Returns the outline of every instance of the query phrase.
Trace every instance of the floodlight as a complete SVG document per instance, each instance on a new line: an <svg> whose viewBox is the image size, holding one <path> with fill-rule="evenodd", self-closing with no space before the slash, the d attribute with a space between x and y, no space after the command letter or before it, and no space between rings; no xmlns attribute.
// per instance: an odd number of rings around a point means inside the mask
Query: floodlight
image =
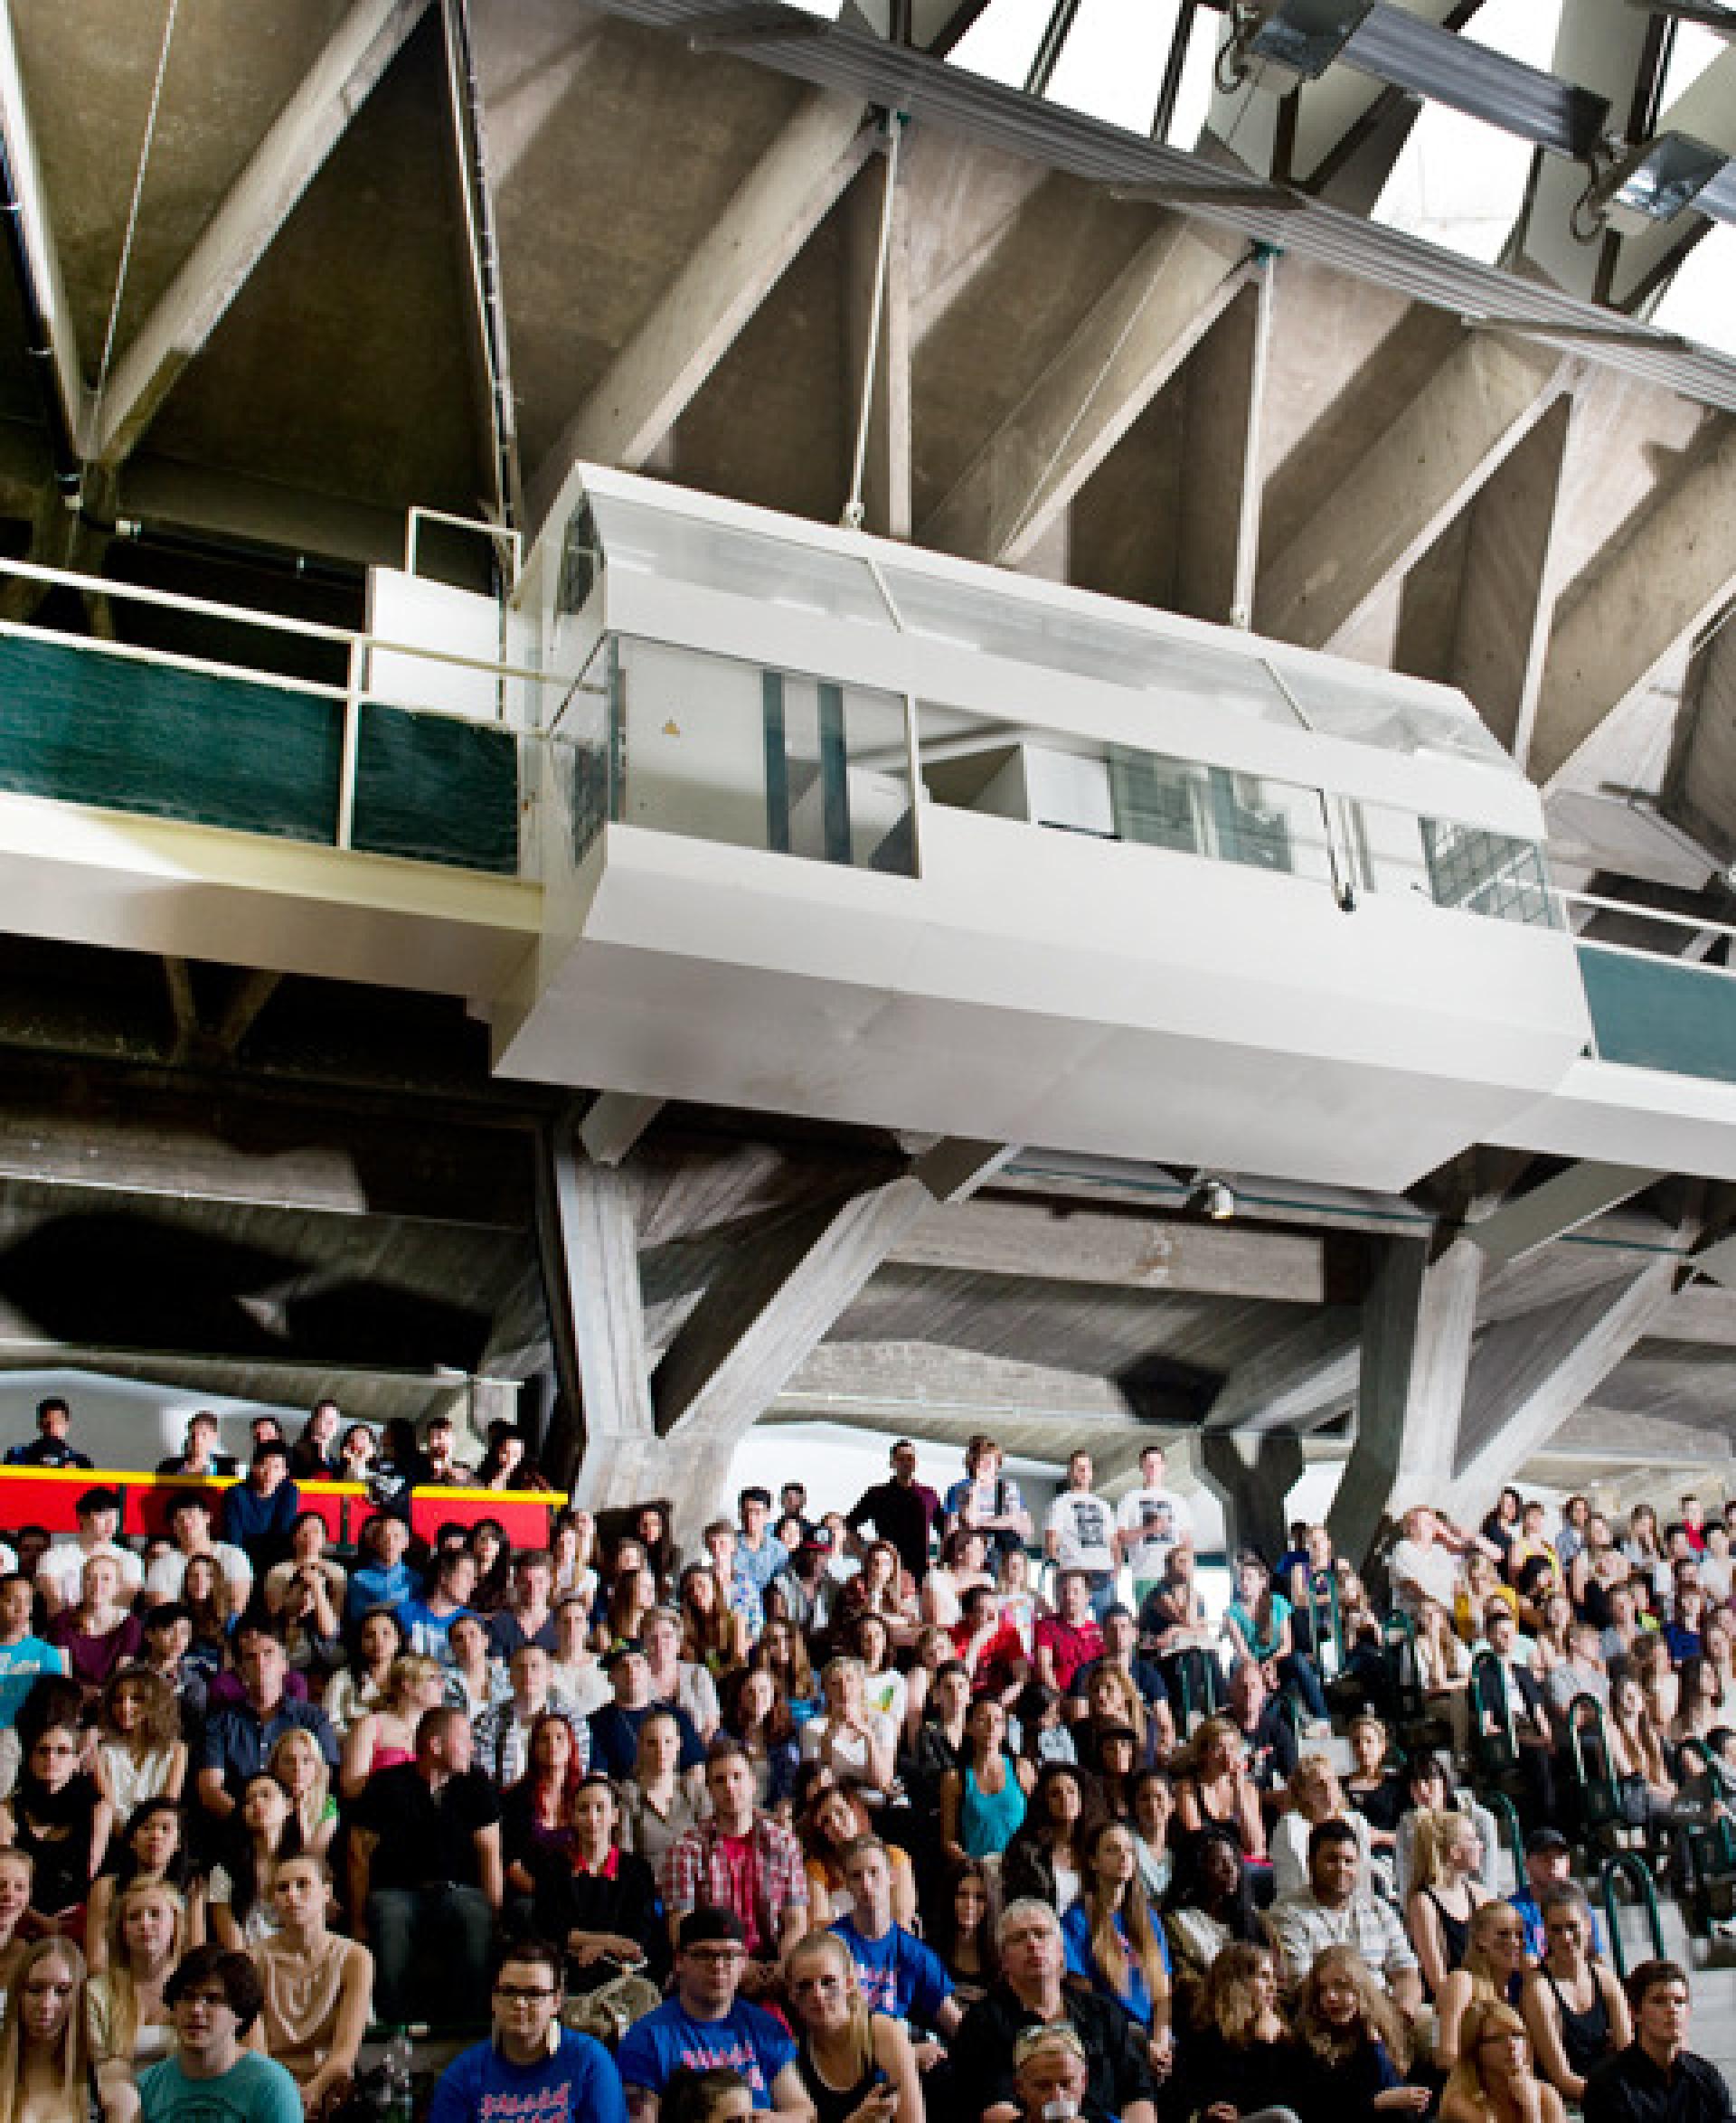
<svg viewBox="0 0 1736 2123"><path fill-rule="evenodd" d="M1232 1189L1222 1179L1201 1173L1194 1173L1193 1188L1184 1205L1188 1211L1196 1212L1210 1221L1223 1222L1232 1219L1236 1213L1237 1204Z"/></svg>
<svg viewBox="0 0 1736 2123"><path fill-rule="evenodd" d="M1640 233L1650 224L1673 222L1689 207L1712 220L1736 222L1736 164L1727 151L1677 132L1660 134L1615 160L1592 186L1588 203L1594 220L1612 222L1627 233Z"/></svg>

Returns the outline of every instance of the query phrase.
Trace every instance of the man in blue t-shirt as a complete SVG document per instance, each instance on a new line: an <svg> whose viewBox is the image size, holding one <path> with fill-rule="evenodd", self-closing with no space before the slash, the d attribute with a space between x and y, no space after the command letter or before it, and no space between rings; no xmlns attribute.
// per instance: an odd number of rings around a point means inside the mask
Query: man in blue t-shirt
<svg viewBox="0 0 1736 2123"><path fill-rule="evenodd" d="M748 1955L742 1927L728 1910L701 1906L684 1918L677 1935L675 1993L665 2003L633 2024L620 2041L617 2061L632 2123L655 2123L664 2089L676 2069L736 2071L749 2088L755 2109L810 2119L813 2112L796 2067L797 2046L778 2019L736 1996Z"/></svg>
<svg viewBox="0 0 1736 2123"><path fill-rule="evenodd" d="M0 1731L11 1728L22 1704L40 1673L67 1674L67 1653L31 1633L35 1597L29 1579L15 1572L0 1580Z"/></svg>
<svg viewBox="0 0 1736 2123"><path fill-rule="evenodd" d="M830 1927L844 1941L856 1968L859 1987L868 2008L947 2036L958 2027L961 2015L948 1976L935 1953L893 1919L892 1864L889 1850L876 1836L864 1835L849 1844L843 1855L844 1879L852 1901L850 1912ZM919 2066L929 2070L941 2055L940 2045L912 2033Z"/></svg>
<svg viewBox="0 0 1736 2123"><path fill-rule="evenodd" d="M561 2027L560 2014L564 1997L564 1974L559 1948L529 1939L505 1947L492 1986L492 2037L461 2052L442 2074L433 2094L429 2123L484 2123L484 2119L512 2118L515 2123L627 2123L620 2077L608 2052L593 2037Z"/></svg>

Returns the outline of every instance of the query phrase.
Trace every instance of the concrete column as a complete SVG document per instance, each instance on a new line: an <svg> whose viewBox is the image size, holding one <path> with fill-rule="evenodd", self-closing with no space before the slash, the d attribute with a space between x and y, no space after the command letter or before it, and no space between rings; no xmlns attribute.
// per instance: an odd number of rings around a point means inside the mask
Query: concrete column
<svg viewBox="0 0 1736 2123"><path fill-rule="evenodd" d="M1202 1479L1221 1500L1225 1510L1229 1547L1232 1553L1242 1547L1256 1550L1274 1565L1288 1545L1288 1497L1304 1468L1301 1440L1291 1434L1242 1430L1209 1432L1201 1436L1197 1465Z"/></svg>

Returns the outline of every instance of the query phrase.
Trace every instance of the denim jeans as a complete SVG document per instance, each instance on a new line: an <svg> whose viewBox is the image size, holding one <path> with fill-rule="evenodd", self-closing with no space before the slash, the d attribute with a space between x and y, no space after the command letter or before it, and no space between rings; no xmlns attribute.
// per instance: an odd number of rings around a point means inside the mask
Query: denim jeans
<svg viewBox="0 0 1736 2123"><path fill-rule="evenodd" d="M388 2024L423 2019L448 2023L486 2018L488 1967L495 1915L481 1889L449 1883L433 1883L416 1889L381 1889L370 1894L367 1902L368 1942L375 1958L375 2014ZM425 1973L420 1984L413 1979L419 1961Z"/></svg>

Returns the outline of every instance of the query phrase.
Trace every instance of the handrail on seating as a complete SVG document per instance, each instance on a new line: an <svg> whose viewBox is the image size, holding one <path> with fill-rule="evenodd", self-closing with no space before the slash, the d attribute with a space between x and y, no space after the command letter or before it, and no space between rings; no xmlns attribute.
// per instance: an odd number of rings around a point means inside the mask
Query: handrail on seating
<svg viewBox="0 0 1736 2123"><path fill-rule="evenodd" d="M1506 1845L1513 1864L1516 1892L1525 1885L1524 1846L1524 1833L1516 1808L1507 1794L1491 1788L1477 1795L1496 1823L1502 1841Z"/></svg>
<svg viewBox="0 0 1736 2123"><path fill-rule="evenodd" d="M1519 1750L1512 1702L1502 1661L1492 1651L1483 1651L1472 1662L1468 1687L1476 1757L1487 1775L1497 1777L1508 1775L1518 1767Z"/></svg>
<svg viewBox="0 0 1736 2123"><path fill-rule="evenodd" d="M1655 1959L1667 1958L1659 1906L1650 1869L1634 1851L1618 1851L1607 1857L1599 1874L1599 1893L1609 1929L1610 1948L1618 1977L1625 1979L1628 1974L1627 1954L1618 1920L1617 1882L1624 1877L1637 1885L1638 1898L1646 1914Z"/></svg>
<svg viewBox="0 0 1736 2123"><path fill-rule="evenodd" d="M1604 1708L1594 1695L1582 1692L1571 1699L1565 1714L1570 1760L1581 1810L1581 1823L1589 1836L1594 1836L1624 1818L1620 1795L1615 1775Z"/></svg>

